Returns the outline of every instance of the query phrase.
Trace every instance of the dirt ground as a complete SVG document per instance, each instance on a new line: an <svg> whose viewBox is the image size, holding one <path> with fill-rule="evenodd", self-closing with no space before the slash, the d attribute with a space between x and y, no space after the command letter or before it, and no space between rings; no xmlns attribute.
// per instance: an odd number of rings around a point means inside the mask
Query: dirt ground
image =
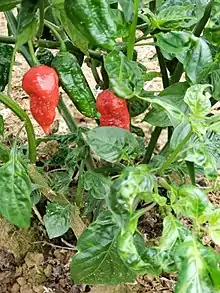
<svg viewBox="0 0 220 293"><path fill-rule="evenodd" d="M69 246L65 239L59 239L51 242L47 237L44 228L33 219L33 226L27 231L19 230L6 221L0 218L0 293L74 293L81 293L85 292L98 293L108 293L112 292L125 293L133 292L140 293L156 293L160 292L169 293L173 292L175 281L175 275L169 275L165 274L156 278L149 276L145 276L137 278L136 283L114 287L114 291L111 287L101 286L93 286L95 287L73 285L70 279L69 272L69 265L71 256L75 253L75 248ZM28 96L21 90L21 82L23 74L28 70L28 65L20 54L17 54L13 75L12 97L18 102L25 111L30 114ZM143 220L142 225L143 232L146 237L152 237L156 238L161 235L162 227L161 218L159 212L155 209L151 215L147 215ZM8 135L15 136L22 125L18 119L10 111L0 104L0 114L5 118L5 127ZM153 47L137 47L139 61L145 65L149 71L159 71L157 62L150 59L154 56L155 52ZM65 100L72 111L77 122L84 126L94 127L94 123L89 119L84 118L74 107L68 99L64 96ZM61 116L57 113L55 125L58 129L58 133L67 133L67 127ZM156 78L153 82L149 82L144 85L146 89L161 90L161 82L160 78ZM84 64L83 69L88 81L96 94L95 85L89 68ZM3 13L0 13L0 35L6 35L6 24ZM37 136L42 136L43 132L34 120L32 119ZM157 146L162 147L166 133L163 133ZM150 132L151 128L147 123L142 123L146 132ZM134 119L133 123L136 125L141 122L142 118L141 116ZM23 130L20 137L25 141L27 136ZM217 195L215 200L220 200Z"/></svg>

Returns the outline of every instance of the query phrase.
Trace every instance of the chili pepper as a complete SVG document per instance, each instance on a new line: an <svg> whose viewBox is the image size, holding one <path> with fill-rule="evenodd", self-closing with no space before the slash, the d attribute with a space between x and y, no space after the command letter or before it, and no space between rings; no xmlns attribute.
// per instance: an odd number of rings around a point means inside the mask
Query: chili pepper
<svg viewBox="0 0 220 293"><path fill-rule="evenodd" d="M98 113L96 108L96 104L94 96L85 78L81 68L78 63L76 57L68 52L59 52L53 60L52 65L55 69L59 75L60 83L65 91L68 95L78 110L84 115L91 118L98 117Z"/></svg>
<svg viewBox="0 0 220 293"><path fill-rule="evenodd" d="M45 48L39 48L36 55L37 58L40 63L40 64L44 64L45 65L50 66L54 57L52 53L52 52Z"/></svg>
<svg viewBox="0 0 220 293"><path fill-rule="evenodd" d="M100 126L113 126L122 128L130 131L130 113L129 115L127 104L125 99L118 98L118 97L114 95L114 93L108 90L103 90L98 96L96 101L96 105L97 109L101 115L100 122Z"/></svg>
<svg viewBox="0 0 220 293"><path fill-rule="evenodd" d="M22 83L22 87L26 93L30 95L30 106L31 112L34 118L42 128L47 136L50 132L50 127L54 120L55 116L55 110L58 104L59 98L59 80L58 76L56 72L53 68L43 65L32 67L29 71L25 73Z"/></svg>
<svg viewBox="0 0 220 293"><path fill-rule="evenodd" d="M13 47L9 45L0 43L0 91L4 91L5 87L8 83L8 79L9 73L10 65L13 49Z"/></svg>
<svg viewBox="0 0 220 293"><path fill-rule="evenodd" d="M65 10L68 17L73 24L86 38L93 45L95 45L104 49L113 49L115 44L114 40L116 37L117 27L113 17L112 12L110 8L109 1L105 0L69 0L65 0L64 5Z"/></svg>

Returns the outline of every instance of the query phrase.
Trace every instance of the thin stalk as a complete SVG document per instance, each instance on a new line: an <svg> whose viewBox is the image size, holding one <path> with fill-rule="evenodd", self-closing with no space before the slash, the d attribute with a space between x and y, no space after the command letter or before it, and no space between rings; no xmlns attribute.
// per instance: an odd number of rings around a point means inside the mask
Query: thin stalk
<svg viewBox="0 0 220 293"><path fill-rule="evenodd" d="M148 164L150 160L152 155L157 142L162 130L162 128L160 127L155 127L154 131L152 132L150 141L148 145L147 149L143 162L147 164Z"/></svg>
<svg viewBox="0 0 220 293"><path fill-rule="evenodd" d="M185 161L186 163L186 164L189 174L191 182L193 185L196 185L195 170L194 163L189 161Z"/></svg>
<svg viewBox="0 0 220 293"><path fill-rule="evenodd" d="M134 47L135 41L136 29L138 16L138 12L140 0L134 0L134 15L132 23L130 27L129 33L128 44L127 52L127 56L129 60L132 60L133 56Z"/></svg>
<svg viewBox="0 0 220 293"><path fill-rule="evenodd" d="M33 61L34 65L39 65L39 62L35 54L34 47L33 48L33 43L30 39L30 41L28 41L29 51Z"/></svg>
<svg viewBox="0 0 220 293"><path fill-rule="evenodd" d="M52 49L56 49L60 47L60 42L54 41L52 41L40 39L35 41L34 40L34 44L40 47ZM0 35L0 41L1 43L14 44L16 43L16 38L11 36L4 36ZM103 54L102 52L96 51L89 49L89 56L93 58L101 61L103 58ZM65 46L66 44L67 49L76 52L80 52L80 50L69 41L65 41ZM25 47L23 45L19 50L22 54L23 56L25 51L29 54ZM29 64L32 62L28 62ZM31 59L30 56L29 59Z"/></svg>
<svg viewBox="0 0 220 293"><path fill-rule="evenodd" d="M75 131L76 133L78 128L76 123L73 117L63 100L62 96L60 96L59 100L58 109L61 115L64 119L70 131L74 133Z"/></svg>
<svg viewBox="0 0 220 293"><path fill-rule="evenodd" d="M136 47L137 46L154 46L157 44L154 42L150 42L148 43L142 43L133 45Z"/></svg>
<svg viewBox="0 0 220 293"><path fill-rule="evenodd" d="M66 50L66 46L64 41L58 31L55 25L46 20L45 20L44 24L45 22L45 24L51 31L54 35L57 40L60 44L60 51L65 52Z"/></svg>
<svg viewBox="0 0 220 293"><path fill-rule="evenodd" d="M40 38L42 36L44 28L44 21L45 13L44 9L45 7L45 2L44 0L40 0L40 4L39 9L40 9L39 22L39 26L37 34L37 37Z"/></svg>
<svg viewBox="0 0 220 293"><path fill-rule="evenodd" d="M6 95L2 93L0 93L0 101L11 110L12 110L19 119L24 122L26 131L27 132L28 142L28 148L29 160L31 164L35 164L36 160L36 145L34 129L29 117L23 109L9 97Z"/></svg>
<svg viewBox="0 0 220 293"><path fill-rule="evenodd" d="M192 136L192 132L189 132L189 133L184 139L178 146L174 151L168 158L164 163L162 167L160 168L160 172L158 173L162 174L163 174L163 173L169 166L174 160L179 153L182 149L183 147L190 138Z"/></svg>

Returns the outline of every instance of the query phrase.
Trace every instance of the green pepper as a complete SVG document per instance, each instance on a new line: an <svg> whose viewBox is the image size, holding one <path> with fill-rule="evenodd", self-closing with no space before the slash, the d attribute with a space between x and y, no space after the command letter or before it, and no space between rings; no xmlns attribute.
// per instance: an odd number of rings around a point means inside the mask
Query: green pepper
<svg viewBox="0 0 220 293"><path fill-rule="evenodd" d="M110 8L109 1L107 0L65 0L64 5L66 13L68 17L75 27L87 38L91 45L95 45L104 49L108 49L110 50L114 49L115 43L114 39L116 38L117 30L117 26L115 22Z"/></svg>
<svg viewBox="0 0 220 293"><path fill-rule="evenodd" d="M52 65L59 75L60 83L64 90L68 95L76 107L83 115L87 117L94 118L94 117L98 118L98 113L96 108L96 104L94 96L87 82L75 56L68 52L59 52L53 60Z"/></svg>
<svg viewBox="0 0 220 293"><path fill-rule="evenodd" d="M52 53L52 52L45 48L39 48L37 52L36 56L40 63L40 64L44 64L45 65L50 66L54 57Z"/></svg>
<svg viewBox="0 0 220 293"><path fill-rule="evenodd" d="M8 83L8 78L9 74L10 64L12 56L13 51L13 47L9 45L0 43L0 91L4 91L5 87Z"/></svg>

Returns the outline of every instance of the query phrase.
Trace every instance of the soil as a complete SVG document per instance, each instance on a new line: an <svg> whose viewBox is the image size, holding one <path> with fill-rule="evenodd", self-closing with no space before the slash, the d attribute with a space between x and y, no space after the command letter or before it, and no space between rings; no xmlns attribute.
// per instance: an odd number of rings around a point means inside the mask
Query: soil
<svg viewBox="0 0 220 293"><path fill-rule="evenodd" d="M120 285L113 288L109 286L85 286L73 285L70 279L69 268L71 256L75 253L75 248L70 246L77 243L71 243L71 245L62 238L52 242L47 237L44 228L33 219L33 227L26 231L19 230L5 220L0 219L0 293L81 293L85 292L98 293L108 293L113 292L123 293L128 292L145 293L172 293L176 279L175 275L169 274L164 274L157 277L145 276L137 278L135 284ZM30 114L28 96L21 90L21 79L23 75L29 68L23 57L17 53L13 74L12 96L16 102L18 102L25 111ZM160 213L156 208L150 213L141 218L140 226L140 230L144 233L146 240L154 238L155 242L161 236L162 228L162 222ZM5 128L8 136L13 138L22 126L20 122L10 111L0 104L0 114L3 115L5 122ZM137 49L140 62L146 66L149 71L159 71L157 62L152 59L155 54L154 47L143 47L139 46ZM74 114L75 121L83 126L94 127L94 122L82 116L64 95L65 101ZM67 132L67 127L61 116L57 112L55 127L58 133L62 134ZM152 81L145 84L145 88L151 90L161 90L161 79L157 78ZM97 93L90 69L85 65L82 66L87 79L95 94ZM3 13L0 13L0 35L7 35L7 28ZM34 120L32 120L35 130L37 136L42 136L43 132ZM163 147L167 132L163 132L158 143L158 148ZM142 123L142 127L146 134L151 132L151 127L146 123ZM213 194L210 199L220 204L219 195ZM139 116L133 120L133 124L137 125L141 122L143 117ZM20 135L21 140L26 141L26 135L23 129ZM48 144L40 155L41 156L47 156ZM147 142L150 135L146 135ZM52 53L57 53L54 49Z"/></svg>

